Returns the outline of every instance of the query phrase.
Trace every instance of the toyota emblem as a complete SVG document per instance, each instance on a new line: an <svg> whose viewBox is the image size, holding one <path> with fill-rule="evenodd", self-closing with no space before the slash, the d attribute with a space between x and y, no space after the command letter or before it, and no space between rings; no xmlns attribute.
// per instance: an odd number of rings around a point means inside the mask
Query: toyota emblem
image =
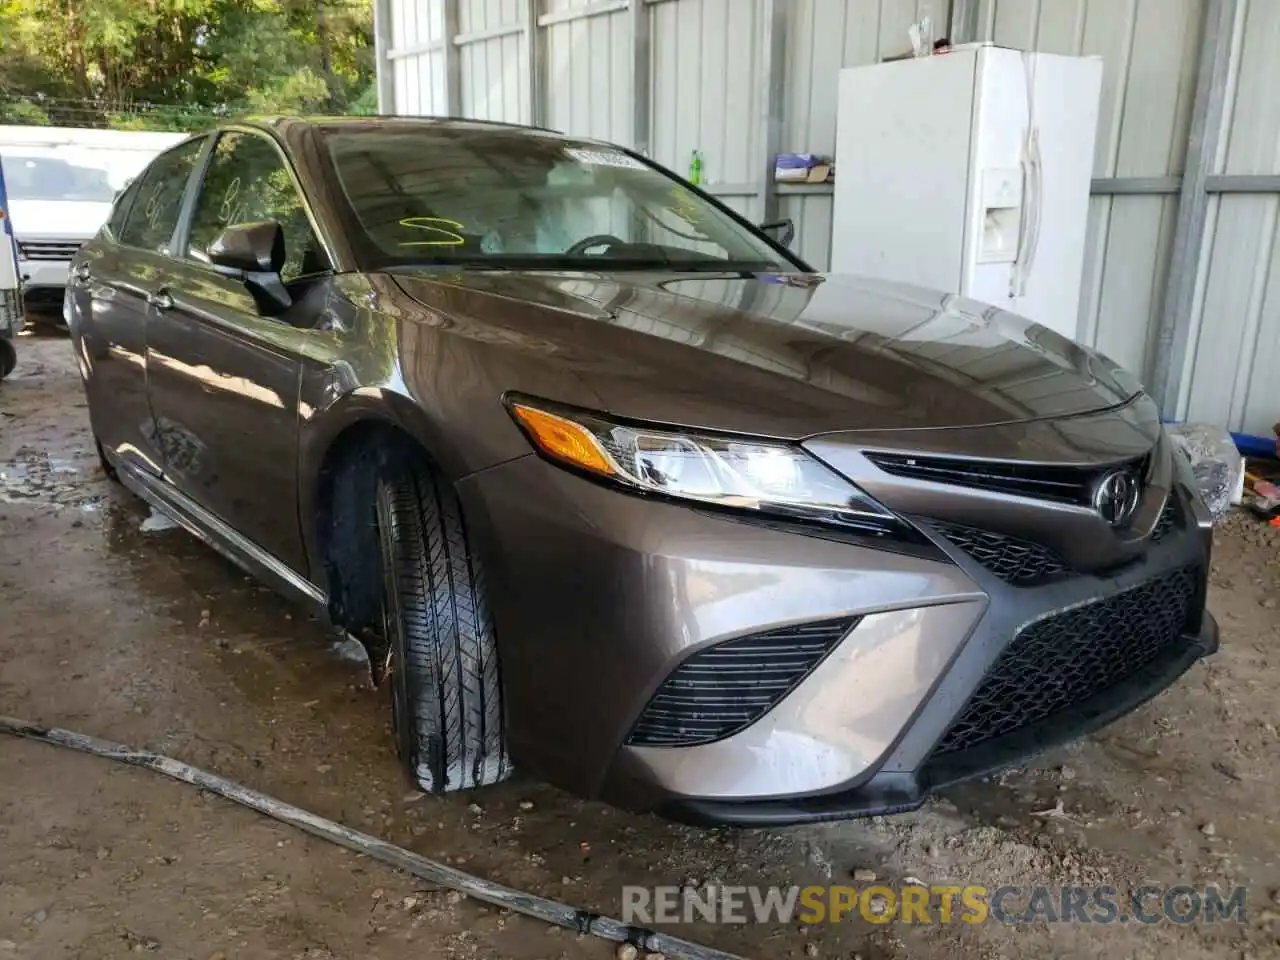
<svg viewBox="0 0 1280 960"><path fill-rule="evenodd" d="M1140 485L1134 474L1125 470L1116 470L1106 474L1097 482L1093 495L1093 507L1100 517L1114 527L1121 527L1128 523L1137 509L1140 498Z"/></svg>

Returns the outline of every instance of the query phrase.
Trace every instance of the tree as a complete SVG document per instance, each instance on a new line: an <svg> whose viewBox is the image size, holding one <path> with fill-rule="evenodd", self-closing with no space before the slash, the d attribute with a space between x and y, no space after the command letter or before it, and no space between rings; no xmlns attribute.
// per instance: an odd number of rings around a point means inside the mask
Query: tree
<svg viewBox="0 0 1280 960"><path fill-rule="evenodd" d="M373 85L372 6L369 0L0 0L0 121L185 128L207 124L211 118L245 113L343 112L355 105L367 110Z"/></svg>

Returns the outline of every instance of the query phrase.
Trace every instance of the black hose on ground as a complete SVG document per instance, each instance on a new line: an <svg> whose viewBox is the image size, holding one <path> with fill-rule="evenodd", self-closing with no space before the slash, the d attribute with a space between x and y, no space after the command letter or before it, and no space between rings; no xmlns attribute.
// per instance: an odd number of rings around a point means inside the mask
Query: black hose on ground
<svg viewBox="0 0 1280 960"><path fill-rule="evenodd" d="M44 727L18 719L0 716L0 732L67 748L152 770L218 795L341 846L407 872L439 886L454 889L476 899L556 925L618 943L627 942L646 950L688 960L742 960L734 955L632 925L479 878L280 801L245 786L171 758L62 729Z"/></svg>

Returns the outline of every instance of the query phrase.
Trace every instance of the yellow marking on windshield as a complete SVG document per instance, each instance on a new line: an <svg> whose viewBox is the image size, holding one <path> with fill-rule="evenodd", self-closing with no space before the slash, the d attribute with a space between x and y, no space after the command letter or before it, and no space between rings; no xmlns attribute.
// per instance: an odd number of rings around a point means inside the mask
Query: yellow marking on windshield
<svg viewBox="0 0 1280 960"><path fill-rule="evenodd" d="M399 225L407 229L424 230L434 234L439 238L399 242L399 246L405 247L422 246L459 246L465 244L465 238L453 231L462 229L464 224L450 219L437 217L410 217L399 220ZM446 224L452 230L435 224Z"/></svg>
<svg viewBox="0 0 1280 960"><path fill-rule="evenodd" d="M700 226L702 219L696 196L678 184L671 186L672 202L670 209L673 214L691 225L696 227Z"/></svg>

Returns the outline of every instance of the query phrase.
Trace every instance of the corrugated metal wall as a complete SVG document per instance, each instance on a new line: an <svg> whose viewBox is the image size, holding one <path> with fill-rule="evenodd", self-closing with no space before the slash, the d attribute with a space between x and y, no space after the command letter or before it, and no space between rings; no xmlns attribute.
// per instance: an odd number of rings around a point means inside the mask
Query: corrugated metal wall
<svg viewBox="0 0 1280 960"><path fill-rule="evenodd" d="M834 151L838 71L842 68L870 63L910 50L907 28L927 14L933 19L938 36L945 34L949 5L939 0L792 0L789 26L781 150L830 154ZM795 219L797 231L795 249L812 265L822 270L829 266L832 206L829 187L796 187L783 190L780 214Z"/></svg>
<svg viewBox="0 0 1280 960"><path fill-rule="evenodd" d="M1105 63L1094 177L1167 178L1181 176L1187 138L1204 0L984 0L979 7L979 36L1005 46L1067 54L1101 56ZM1095 195L1091 203L1078 339L1101 350L1143 377L1150 373L1177 212L1176 182L1170 182L1167 193Z"/></svg>
<svg viewBox="0 0 1280 960"><path fill-rule="evenodd" d="M395 0L390 6L389 35L391 54L392 87L397 113L428 115L448 113L448 106L445 100L445 55L443 49L438 49L444 38L443 5L437 0Z"/></svg>
<svg viewBox="0 0 1280 960"><path fill-rule="evenodd" d="M620 12L550 23L544 28L547 69L546 121L549 126L569 133L628 143L631 137L632 95L632 48L630 26L626 12ZM551 16L590 6L589 0L546 0L544 13Z"/></svg>
<svg viewBox="0 0 1280 960"><path fill-rule="evenodd" d="M759 171L752 161L760 152L756 120L760 110L760 80L756 66L761 9L759 0L678 0L651 5L652 89L651 155L659 162L681 173L687 172L693 149L702 150L706 182L722 184L748 184ZM759 208L749 196L731 196L722 199L740 211L753 216Z"/></svg>
<svg viewBox="0 0 1280 960"><path fill-rule="evenodd" d="M758 68L762 0L648 0L651 44L651 157L683 173L694 149L702 151L706 183L730 206L753 218L760 212L757 184L762 83ZM833 151L836 107L835 78L840 67L865 63L908 49L907 26L927 14L943 29L949 10L948 0L791 0L788 23L782 149L823 153ZM536 6L545 61L544 124L570 133L630 143L633 104L631 29L625 3L601 4L600 0L541 0ZM462 115L521 123L531 122L529 45L523 33L525 5L521 0L458 0L459 105ZM392 0L392 95L397 113L449 113L444 94L445 58L442 50L401 52L441 41L444 18L442 0ZM829 264L831 188L783 187L779 214L796 219L796 251L820 269Z"/></svg>
<svg viewBox="0 0 1280 960"><path fill-rule="evenodd" d="M977 7L976 37L1015 47L1104 58L1103 98L1078 336L1146 378L1151 375L1172 250L1207 0L961 0ZM525 123L535 120L569 132L631 144L635 132L633 22L625 0L456 0L452 62L444 50L446 0L376 0L387 9L390 97L397 112L466 115ZM702 151L707 188L748 217L760 218L766 138L761 118L767 93L760 63L768 0L645 0L649 50L649 155L683 173L695 148ZM1264 433L1280 415L1280 402L1267 392L1269 373L1280 360L1280 245L1277 239L1280 193L1224 193L1211 197L1205 236L1207 246L1179 402L1167 415L1207 420L1254 433ZM906 52L908 25L928 14L942 36L952 13L951 0L783 0L786 18L778 150L825 153L833 151L838 69ZM1280 174L1280 0L1239 0L1238 51L1229 79L1227 133L1214 174ZM796 251L820 269L829 263L831 187L783 186L778 189L777 212L797 221ZM452 63L458 89L450 98L443 93ZM531 70L530 50L536 50L541 73Z"/></svg>
<svg viewBox="0 0 1280 960"><path fill-rule="evenodd" d="M531 123L529 82L528 51L522 40L521 6L518 0L464 0L458 5L459 37L466 42L458 45L460 94L462 115L483 119L520 123Z"/></svg>
<svg viewBox="0 0 1280 960"><path fill-rule="evenodd" d="M1225 193L1211 196L1206 231L1207 257L1192 330L1180 415L1257 435L1270 435L1271 426L1280 418L1280 258L1277 223L1280 193ZM1272 0L1246 0L1237 17L1238 55L1228 83L1225 125L1226 133L1213 173L1230 175L1280 175L1280 4Z"/></svg>

